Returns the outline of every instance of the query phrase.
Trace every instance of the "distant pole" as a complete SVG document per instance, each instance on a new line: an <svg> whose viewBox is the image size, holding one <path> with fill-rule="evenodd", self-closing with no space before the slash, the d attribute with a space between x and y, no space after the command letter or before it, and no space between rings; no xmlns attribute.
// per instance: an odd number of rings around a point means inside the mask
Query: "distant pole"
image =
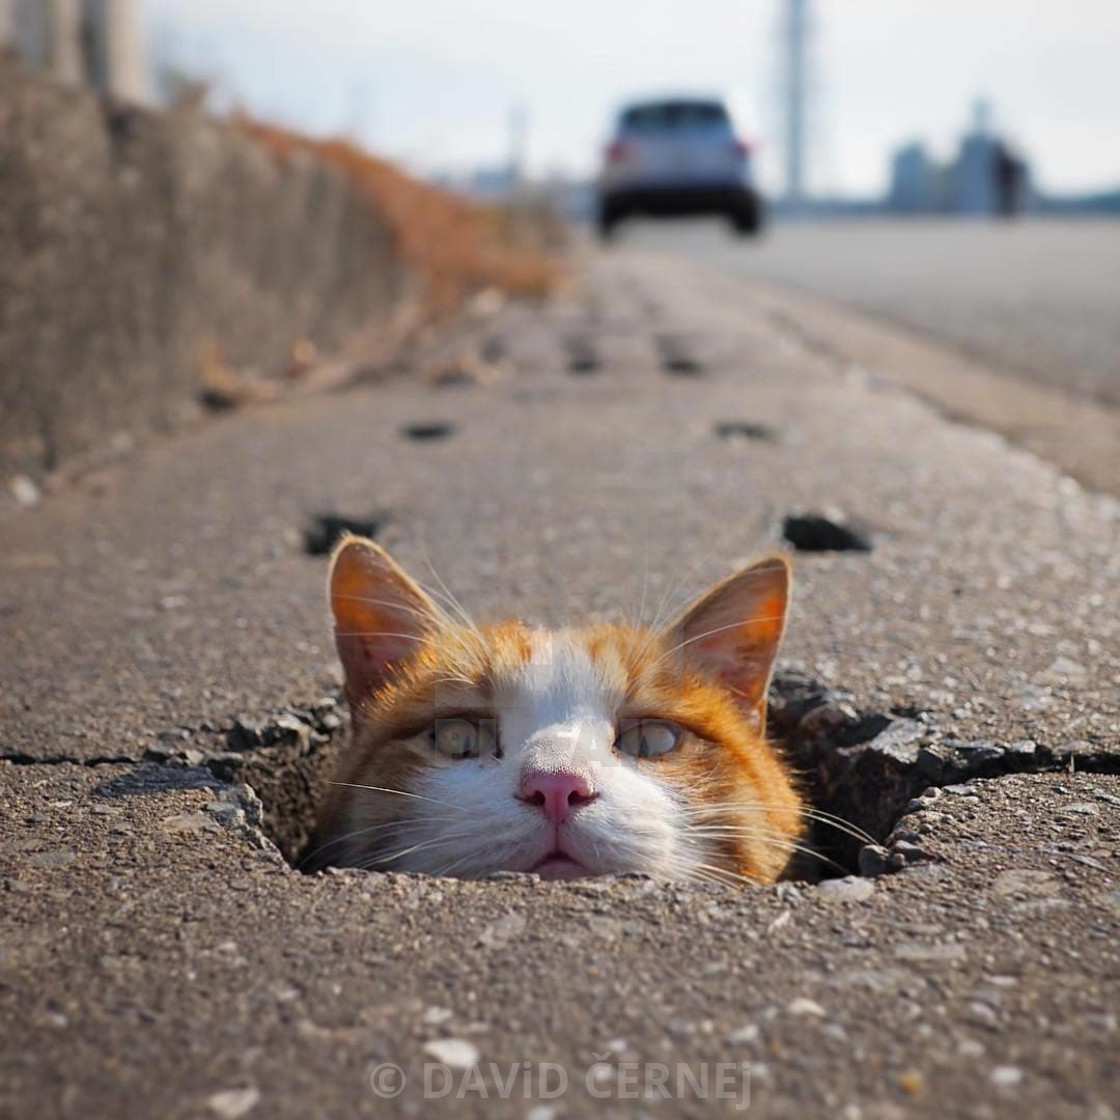
<svg viewBox="0 0 1120 1120"><path fill-rule="evenodd" d="M509 121L509 176L512 189L516 192L520 190L525 180L529 124L528 112L524 104L518 103L512 109Z"/></svg>
<svg viewBox="0 0 1120 1120"><path fill-rule="evenodd" d="M792 208L799 208L805 200L805 169L807 77L808 0L787 0L785 42L786 190L786 199Z"/></svg>

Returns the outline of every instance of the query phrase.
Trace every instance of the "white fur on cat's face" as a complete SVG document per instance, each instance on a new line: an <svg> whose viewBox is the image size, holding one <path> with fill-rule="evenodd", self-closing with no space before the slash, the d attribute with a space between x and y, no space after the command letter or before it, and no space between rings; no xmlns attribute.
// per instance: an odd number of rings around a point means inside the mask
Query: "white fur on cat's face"
<svg viewBox="0 0 1120 1120"><path fill-rule="evenodd" d="M569 633L534 632L531 657L500 684L495 697L502 755L452 761L438 756L418 773L410 791L429 800L409 802L409 826L400 830L402 855L383 864L394 869L477 877L501 870L539 871L552 876L638 871L665 877L688 877L702 854L687 837L687 807L671 787L657 780L654 772L615 750L617 713L624 698L617 675L594 663L584 646ZM521 796L526 773L567 773L583 778L594 797L580 804L559 824ZM579 866L567 867L560 861L542 863L558 852Z"/></svg>

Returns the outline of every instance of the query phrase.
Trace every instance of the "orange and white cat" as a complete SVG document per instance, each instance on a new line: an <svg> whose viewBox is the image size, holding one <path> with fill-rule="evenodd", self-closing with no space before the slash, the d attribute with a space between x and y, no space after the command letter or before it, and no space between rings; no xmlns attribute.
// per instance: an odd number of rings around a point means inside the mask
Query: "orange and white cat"
<svg viewBox="0 0 1120 1120"><path fill-rule="evenodd" d="M481 627L443 611L376 543L349 537L334 551L328 590L352 720L352 738L321 816L308 862L476 878L508 870L557 879L637 871L665 879L770 882L782 875L804 831L804 809L786 764L765 736L766 691L785 622L790 579L785 559L767 558L712 587L670 625L657 630L608 624L554 631L531 629L516 621Z"/></svg>

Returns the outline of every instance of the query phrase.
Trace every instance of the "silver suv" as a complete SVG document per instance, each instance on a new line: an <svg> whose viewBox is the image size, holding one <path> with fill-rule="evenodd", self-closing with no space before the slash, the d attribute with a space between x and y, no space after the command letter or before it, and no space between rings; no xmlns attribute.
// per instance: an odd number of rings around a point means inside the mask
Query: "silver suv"
<svg viewBox="0 0 1120 1120"><path fill-rule="evenodd" d="M632 103L621 110L605 154L598 190L598 229L604 240L610 237L621 220L634 215L657 217L708 214L724 215L740 235L758 234L763 224L763 203L753 183L750 147L737 134L727 107L719 100L700 98L670 98Z"/></svg>

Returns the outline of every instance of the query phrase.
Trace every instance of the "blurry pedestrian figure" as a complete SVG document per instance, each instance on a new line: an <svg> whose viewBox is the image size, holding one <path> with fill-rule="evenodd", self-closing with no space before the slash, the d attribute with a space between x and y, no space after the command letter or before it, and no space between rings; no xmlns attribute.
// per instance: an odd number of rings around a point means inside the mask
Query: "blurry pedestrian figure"
<svg viewBox="0 0 1120 1120"><path fill-rule="evenodd" d="M1019 212L1022 196L1022 182L1025 168L1023 162L1017 158L1003 141L997 141L995 145L993 168L997 213L1004 218L1013 218Z"/></svg>

